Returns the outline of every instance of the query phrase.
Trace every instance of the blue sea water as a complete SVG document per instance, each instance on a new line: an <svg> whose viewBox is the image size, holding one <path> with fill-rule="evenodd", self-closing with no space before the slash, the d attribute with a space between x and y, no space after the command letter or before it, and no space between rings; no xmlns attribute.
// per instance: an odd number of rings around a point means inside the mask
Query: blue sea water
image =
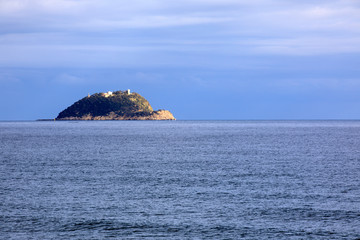
<svg viewBox="0 0 360 240"><path fill-rule="evenodd" d="M360 121L78 121L64 122L0 122L0 239L356 239L360 238Z"/></svg>

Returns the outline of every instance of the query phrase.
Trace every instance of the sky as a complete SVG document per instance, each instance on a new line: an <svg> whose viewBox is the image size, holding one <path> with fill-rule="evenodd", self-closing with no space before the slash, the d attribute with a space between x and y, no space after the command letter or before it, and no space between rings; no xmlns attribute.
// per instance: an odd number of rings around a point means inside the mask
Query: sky
<svg viewBox="0 0 360 240"><path fill-rule="evenodd" d="M43 118L55 118L59 112L90 93L131 89L145 97L155 109L169 109L178 120L275 119L360 119L360 0L184 0L180 1L160 0L0 0L0 120L33 120Z"/></svg>

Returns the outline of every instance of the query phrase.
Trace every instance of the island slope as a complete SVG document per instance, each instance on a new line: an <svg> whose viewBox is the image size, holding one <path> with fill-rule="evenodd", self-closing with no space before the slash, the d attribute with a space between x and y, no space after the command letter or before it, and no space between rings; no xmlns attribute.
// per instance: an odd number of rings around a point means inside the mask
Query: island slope
<svg viewBox="0 0 360 240"><path fill-rule="evenodd" d="M138 93L130 93L130 89L126 91L121 91L102 93L97 93L86 97L76 102L58 114L56 120L176 120L170 111L164 110L160 110L154 111L148 101Z"/></svg>

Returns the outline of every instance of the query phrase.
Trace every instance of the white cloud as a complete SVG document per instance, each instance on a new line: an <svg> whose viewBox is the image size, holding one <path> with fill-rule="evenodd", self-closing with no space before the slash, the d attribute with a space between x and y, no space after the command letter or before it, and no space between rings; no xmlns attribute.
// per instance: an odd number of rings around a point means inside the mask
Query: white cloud
<svg viewBox="0 0 360 240"><path fill-rule="evenodd" d="M102 62L116 61L125 64L143 60L151 51L156 57L177 52L203 54L202 60L211 57L215 58L217 54L229 55L250 54L309 55L360 52L360 2L352 0L287 1L283 0L186 0L182 1L150 0L117 1L113 0L0 0L0 65L19 65L48 63L69 65L98 64Z"/></svg>
<svg viewBox="0 0 360 240"><path fill-rule="evenodd" d="M124 1L104 0L100 1L94 0L85 0L81 1L67 0L0 0L0 23L12 23L14 30L25 26L36 30L55 31L83 30L88 31L118 30L124 28L145 28L195 25L213 23L224 23L224 28L236 31L237 26L241 30L269 34L268 30L298 30L303 31L314 30L342 30L347 29L359 32L360 12L360 5L353 1L339 0L310 2L306 1L298 2L292 2L281 0L258 0L254 1L234 0L189 0L179 1L157 0L142 0ZM273 34L280 34L278 31Z"/></svg>
<svg viewBox="0 0 360 240"><path fill-rule="evenodd" d="M19 16L20 12L22 14L30 15L34 13L40 13L44 14L45 13L49 14L54 13L67 13L70 11L75 10L82 7L83 5L80 1L68 0L0 0L0 14L11 16L12 15Z"/></svg>
<svg viewBox="0 0 360 240"><path fill-rule="evenodd" d="M122 20L107 20L95 19L90 21L85 24L79 25L77 26L84 28L88 28L88 27L105 30L113 29L126 28L147 28L168 27L181 26L202 24L209 23L214 23L225 22L229 20L225 18L221 19L208 17L192 17L190 16L186 17L178 15L168 16L160 16L154 16L147 16L141 17L143 16L138 17L130 18Z"/></svg>

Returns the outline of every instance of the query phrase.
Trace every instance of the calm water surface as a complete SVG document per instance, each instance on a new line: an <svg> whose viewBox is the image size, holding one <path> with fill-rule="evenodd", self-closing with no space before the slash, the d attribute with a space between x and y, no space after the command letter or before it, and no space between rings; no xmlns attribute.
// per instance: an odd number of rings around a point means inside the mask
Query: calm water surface
<svg viewBox="0 0 360 240"><path fill-rule="evenodd" d="M360 121L163 121L108 121L104 122L0 122L0 239L356 239L360 237Z"/></svg>

